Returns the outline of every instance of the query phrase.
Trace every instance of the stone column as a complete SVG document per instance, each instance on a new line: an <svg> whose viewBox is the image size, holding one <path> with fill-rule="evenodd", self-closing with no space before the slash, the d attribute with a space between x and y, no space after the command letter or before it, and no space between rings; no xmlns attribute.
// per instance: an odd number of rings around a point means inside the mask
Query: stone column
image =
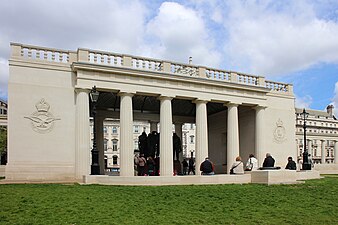
<svg viewBox="0 0 338 225"><path fill-rule="evenodd" d="M99 159L100 173L101 175L105 173L104 170L105 170L104 163L104 141L103 122L104 118L97 115L96 116L96 123L95 121L96 129L97 145L97 149L99 153Z"/></svg>
<svg viewBox="0 0 338 225"><path fill-rule="evenodd" d="M195 140L196 140L195 150L196 166L195 170L197 175L200 175L200 166L201 164L205 159L208 155L208 135L207 114L207 101L203 100L197 100L195 101L196 107L196 136Z"/></svg>
<svg viewBox="0 0 338 225"><path fill-rule="evenodd" d="M313 158L313 154L312 150L313 152L312 147L312 140L308 139L307 145L308 147L308 154L311 154L311 158Z"/></svg>
<svg viewBox="0 0 338 225"><path fill-rule="evenodd" d="M172 107L171 102L172 98L171 97L161 96L160 98L159 96L160 102L160 175L163 176L173 176L173 154L172 131Z"/></svg>
<svg viewBox="0 0 338 225"><path fill-rule="evenodd" d="M132 93L120 92L118 96L121 96L120 109L120 176L134 176L134 162L133 141L133 114L132 99L133 95Z"/></svg>
<svg viewBox="0 0 338 225"><path fill-rule="evenodd" d="M230 170L232 165L235 161L235 157L239 156L239 133L238 108L238 104L230 103L231 104L227 104L228 110L227 132L227 172L228 174Z"/></svg>
<svg viewBox="0 0 338 225"><path fill-rule="evenodd" d="M338 164L338 141L335 141L334 150L334 163L337 164Z"/></svg>
<svg viewBox="0 0 338 225"><path fill-rule="evenodd" d="M182 143L182 123L175 123L175 133L177 134L181 141L181 145ZM183 148L182 146L182 150L179 154L179 157L181 163L183 159Z"/></svg>
<svg viewBox="0 0 338 225"><path fill-rule="evenodd" d="M79 180L83 179L83 175L90 175L90 152L91 148L90 143L90 132L89 109L89 90L80 89L76 89L76 115L75 119L76 129L76 140L75 163L75 177Z"/></svg>
<svg viewBox="0 0 338 225"><path fill-rule="evenodd" d="M326 160L326 147L325 149L326 145L325 140L321 140L321 164L325 164L326 162L325 158Z"/></svg>
<svg viewBox="0 0 338 225"><path fill-rule="evenodd" d="M265 149L265 145L264 126L264 121L265 107L260 106L256 106L258 107L255 107L256 113L255 133L255 157L257 157L258 161L258 165L259 167L262 166L265 156L265 151L268 151Z"/></svg>

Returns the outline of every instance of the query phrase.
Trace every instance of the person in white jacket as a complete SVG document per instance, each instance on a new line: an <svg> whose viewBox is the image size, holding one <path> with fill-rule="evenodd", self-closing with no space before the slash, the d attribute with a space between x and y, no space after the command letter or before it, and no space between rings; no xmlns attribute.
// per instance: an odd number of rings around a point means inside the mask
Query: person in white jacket
<svg viewBox="0 0 338 225"><path fill-rule="evenodd" d="M258 168L258 160L253 156L255 155L251 154L250 153L249 158L247 162L245 167L245 171L250 171L259 169Z"/></svg>

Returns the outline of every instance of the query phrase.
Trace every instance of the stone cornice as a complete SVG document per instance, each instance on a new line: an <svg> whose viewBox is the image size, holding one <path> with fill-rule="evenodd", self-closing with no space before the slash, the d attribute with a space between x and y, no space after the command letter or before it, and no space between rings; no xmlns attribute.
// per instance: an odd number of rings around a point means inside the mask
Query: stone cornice
<svg viewBox="0 0 338 225"><path fill-rule="evenodd" d="M93 71L98 72L115 74L132 76L143 77L147 77L159 79L164 80L169 80L190 83L201 84L219 87L225 87L227 88L243 90L251 92L257 92L265 94L271 92L268 88L257 86L252 86L235 83L224 81L224 82L216 80L212 80L204 78L188 76L185 76L177 74L171 74L159 71L154 72L147 70L136 69L125 67L117 67L104 65L100 65L88 63L80 62L74 62L72 65L73 70L76 71L84 70L85 71Z"/></svg>

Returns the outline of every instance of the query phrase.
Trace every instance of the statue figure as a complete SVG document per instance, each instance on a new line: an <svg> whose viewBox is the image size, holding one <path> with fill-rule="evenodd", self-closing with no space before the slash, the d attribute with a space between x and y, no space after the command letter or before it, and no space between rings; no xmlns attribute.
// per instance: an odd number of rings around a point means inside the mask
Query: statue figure
<svg viewBox="0 0 338 225"><path fill-rule="evenodd" d="M140 153L140 154L144 154L145 158L149 157L148 156L148 151L147 134L145 132L141 132L143 133L138 137L138 145Z"/></svg>
<svg viewBox="0 0 338 225"><path fill-rule="evenodd" d="M148 134L147 144L148 150L148 155L154 158L156 156L154 155L159 156L159 133L156 132L158 131L152 131L152 132Z"/></svg>
<svg viewBox="0 0 338 225"><path fill-rule="evenodd" d="M182 146L180 138L175 132L173 135L173 159L175 160L178 160L179 162L179 153L182 152ZM176 159L175 159L175 155L176 155Z"/></svg>

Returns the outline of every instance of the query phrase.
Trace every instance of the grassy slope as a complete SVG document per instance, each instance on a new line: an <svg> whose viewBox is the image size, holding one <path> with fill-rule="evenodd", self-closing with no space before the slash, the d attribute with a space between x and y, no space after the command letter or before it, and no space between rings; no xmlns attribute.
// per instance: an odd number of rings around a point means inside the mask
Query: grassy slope
<svg viewBox="0 0 338 225"><path fill-rule="evenodd" d="M338 176L329 176L324 179L308 181L304 184L296 185L275 185L271 186L250 184L246 185L224 185L190 186L135 187L88 185L32 184L0 185L0 224L338 224Z"/></svg>

